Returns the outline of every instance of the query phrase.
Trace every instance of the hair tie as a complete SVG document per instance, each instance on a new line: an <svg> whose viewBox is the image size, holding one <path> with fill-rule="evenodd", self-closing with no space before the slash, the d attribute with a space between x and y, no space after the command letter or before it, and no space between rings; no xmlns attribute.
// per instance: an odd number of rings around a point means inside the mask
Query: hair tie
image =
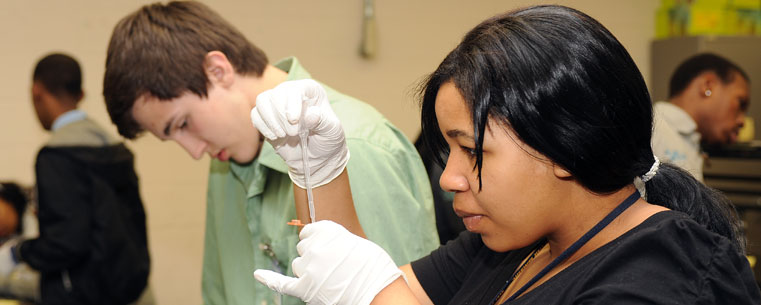
<svg viewBox="0 0 761 305"><path fill-rule="evenodd" d="M649 171L640 177L643 182L646 182L652 179L656 174L659 168L660 162L660 161L656 155L653 156L655 160Z"/></svg>

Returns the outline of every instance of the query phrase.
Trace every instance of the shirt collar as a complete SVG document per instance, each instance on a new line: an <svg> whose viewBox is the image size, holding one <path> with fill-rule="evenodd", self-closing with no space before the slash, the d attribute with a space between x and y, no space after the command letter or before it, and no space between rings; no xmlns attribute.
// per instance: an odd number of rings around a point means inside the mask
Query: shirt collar
<svg viewBox="0 0 761 305"><path fill-rule="evenodd" d="M86 114L82 111L77 109L74 109L66 112L60 115L53 123L51 127L51 131L56 131L64 126L74 122L82 120L86 118Z"/></svg>
<svg viewBox="0 0 761 305"><path fill-rule="evenodd" d="M671 126L677 130L680 134L687 135L697 132L697 125L690 115L681 108L669 102L656 102L656 107L661 113L664 120Z"/></svg>
<svg viewBox="0 0 761 305"><path fill-rule="evenodd" d="M246 189L246 194L248 198L256 196L262 193L264 190L268 168L260 164L258 158L247 164L239 164L233 161L228 161L230 166L230 170L235 178L241 182ZM222 162L224 161L212 160L212 162Z"/></svg>

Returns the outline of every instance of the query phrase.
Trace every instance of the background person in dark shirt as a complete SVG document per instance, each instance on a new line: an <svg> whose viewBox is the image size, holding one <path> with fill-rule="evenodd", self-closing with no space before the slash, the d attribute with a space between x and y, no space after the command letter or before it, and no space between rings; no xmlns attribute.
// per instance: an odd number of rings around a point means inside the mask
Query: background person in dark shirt
<svg viewBox="0 0 761 305"><path fill-rule="evenodd" d="M0 244L6 247L14 245L18 240L36 234L36 219L27 212L29 201L28 190L14 182L0 182ZM25 264L9 264L0 268L5 270L0 271L0 301L4 298L33 302L39 302L39 273ZM32 227L25 220L29 221Z"/></svg>
<svg viewBox="0 0 761 305"><path fill-rule="evenodd" d="M138 180L131 151L83 112L77 109L83 97L81 69L77 61L70 55L55 53L47 55L38 61L34 69L31 90L32 102L41 126L52 135L38 153L35 166L39 231L39 237L20 241L5 251L0 251L0 266L25 263L40 273L40 285L41 305L63 304L133 304L147 291L140 304L153 303L147 284L150 268L145 214L139 192Z"/></svg>
<svg viewBox="0 0 761 305"><path fill-rule="evenodd" d="M7 239L20 234L23 227L23 215L26 209L27 203L27 197L24 190L18 184L11 182L0 182L0 244L4 243Z"/></svg>
<svg viewBox="0 0 761 305"><path fill-rule="evenodd" d="M274 290L322 304L616 304L760 304L761 296L743 252L745 243L739 232L739 223L728 200L674 165L659 162L651 150L652 107L645 82L627 51L600 23L580 11L560 6L534 6L489 18L470 31L425 83L422 95L422 132L434 151L448 156L440 184L444 190L455 192L454 209L470 231L424 258L398 269L379 247L328 220L306 225L300 234L299 257L293 261L296 278L256 270L255 277Z"/></svg>

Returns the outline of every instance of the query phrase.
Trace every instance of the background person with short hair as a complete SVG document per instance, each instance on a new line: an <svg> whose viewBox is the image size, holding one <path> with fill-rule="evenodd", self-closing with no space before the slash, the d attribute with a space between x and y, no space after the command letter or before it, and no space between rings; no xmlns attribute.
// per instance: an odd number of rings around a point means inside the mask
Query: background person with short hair
<svg viewBox="0 0 761 305"><path fill-rule="evenodd" d="M41 304L133 304L147 291L146 298L140 300L140 304L151 303L150 291L147 287L150 265L144 212L132 153L121 143L77 108L83 97L81 68L74 58L66 54L52 53L39 60L34 69L31 92L33 105L41 126L51 133L51 137L38 153L35 166L39 233L39 237L20 241L0 256L0 261L16 264L22 262L40 272Z"/></svg>
<svg viewBox="0 0 761 305"><path fill-rule="evenodd" d="M705 53L693 56L679 65L673 74L670 81L668 101L654 102L654 128L652 141L653 151L662 161L671 163L681 167L694 175L696 179L703 181L703 173L704 157L701 146L706 145L723 145L735 143L739 132L743 125L750 102L749 77L741 68L728 60L715 54Z"/></svg>

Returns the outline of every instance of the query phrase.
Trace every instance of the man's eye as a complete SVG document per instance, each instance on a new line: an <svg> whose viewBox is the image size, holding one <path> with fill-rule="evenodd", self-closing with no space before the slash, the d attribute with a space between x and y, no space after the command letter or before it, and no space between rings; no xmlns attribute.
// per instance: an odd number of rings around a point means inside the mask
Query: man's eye
<svg viewBox="0 0 761 305"><path fill-rule="evenodd" d="M743 112L747 112L749 104L750 103L746 100L742 100L741 98L740 103L740 110Z"/></svg>

